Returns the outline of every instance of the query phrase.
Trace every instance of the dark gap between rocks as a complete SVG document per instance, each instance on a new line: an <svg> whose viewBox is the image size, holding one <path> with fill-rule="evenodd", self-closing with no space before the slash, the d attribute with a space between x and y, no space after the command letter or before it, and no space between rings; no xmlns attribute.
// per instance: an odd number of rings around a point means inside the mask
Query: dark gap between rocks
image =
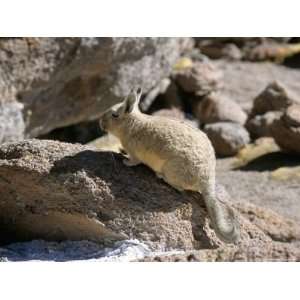
<svg viewBox="0 0 300 300"><path fill-rule="evenodd" d="M36 137L40 139L55 140L63 142L85 144L105 134L100 128L98 120L94 120L96 121L85 122L60 128L55 129L49 133Z"/></svg>

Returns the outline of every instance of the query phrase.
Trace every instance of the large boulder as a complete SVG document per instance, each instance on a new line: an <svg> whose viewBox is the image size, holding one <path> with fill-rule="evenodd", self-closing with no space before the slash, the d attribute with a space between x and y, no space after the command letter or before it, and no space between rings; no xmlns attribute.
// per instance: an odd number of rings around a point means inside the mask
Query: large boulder
<svg viewBox="0 0 300 300"><path fill-rule="evenodd" d="M55 128L98 118L108 107L120 101L136 85L142 86L145 93L170 74L172 67L185 47L187 39L177 38L6 38L0 40L0 116L7 125L0 127L0 141L18 140L24 137L34 137L48 132ZM12 119L16 119L16 126L11 125Z"/></svg>
<svg viewBox="0 0 300 300"><path fill-rule="evenodd" d="M225 247L217 238L207 224L207 214L204 203L199 195L191 192L179 193L156 177L153 172L144 166L130 168L123 165L121 155L110 152L98 152L92 148L76 145L44 140L29 140L16 143L3 144L0 149L0 187L1 191L0 210L1 238L3 242L36 238L55 240L80 240L84 239L104 243L110 243L117 240L137 239L145 243L152 249L181 249L185 250L210 249L217 247ZM274 244L273 239L282 242L297 242L299 238L299 229L296 223L268 214L256 213L255 209L237 205L235 211L241 227L241 239L235 247L239 249L247 249L247 245L255 245L259 250ZM232 205L224 188L218 187L217 194L223 205ZM287 258L282 256L283 261Z"/></svg>

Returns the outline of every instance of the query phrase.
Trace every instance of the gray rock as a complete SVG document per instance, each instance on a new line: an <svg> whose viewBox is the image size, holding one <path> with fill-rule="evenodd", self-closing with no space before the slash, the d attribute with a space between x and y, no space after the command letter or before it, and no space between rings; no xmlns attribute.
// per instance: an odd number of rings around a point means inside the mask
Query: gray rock
<svg viewBox="0 0 300 300"><path fill-rule="evenodd" d="M6 142L22 140L24 135L25 126L22 113L23 107L22 103L14 102L10 102L2 105L0 102L0 144Z"/></svg>
<svg viewBox="0 0 300 300"><path fill-rule="evenodd" d="M293 103L299 102L298 96L295 94L282 84L275 81L267 86L254 100L251 116L260 115L270 111L282 111L286 108Z"/></svg>
<svg viewBox="0 0 300 300"><path fill-rule="evenodd" d="M44 140L29 140L16 143L3 144L0 148L0 187L1 191L0 212L1 242L37 239L60 240L89 240L107 244L120 240L137 239L146 244L152 249L192 249L211 248L222 244L208 227L206 210L199 195L191 192L179 193L159 179L145 166L130 168L123 165L121 155L110 152L98 152L92 148L76 145ZM241 244L245 245L250 241L255 240L259 243L271 243L272 239L236 212L241 226ZM224 205L229 205L230 197L223 190L218 188L217 195Z"/></svg>
<svg viewBox="0 0 300 300"><path fill-rule="evenodd" d="M181 194L156 177L154 173L144 166L139 166L132 168L126 167L122 162L122 156L111 152L98 152L93 148L76 145L44 140L29 140L16 143L3 144L0 149L0 188L1 192L0 207L0 225L2 242L13 240L41 239L56 240L80 240L84 239L103 243L108 245L115 241L134 238L146 243L154 249L180 248L187 249L210 247L214 244L218 243L212 232L203 230L207 214L204 208L200 204L202 200L199 195L191 193Z"/></svg>
<svg viewBox="0 0 300 300"><path fill-rule="evenodd" d="M199 62L201 61L197 61L193 63L192 68L185 68L177 72L176 76L176 80L179 86L185 91L190 93L194 93L200 96L205 95L220 88L222 86L223 72L215 66L214 63L207 61Z"/></svg>
<svg viewBox="0 0 300 300"><path fill-rule="evenodd" d="M81 38L1 38L0 43L0 102L5 103L22 98L24 93L40 87L49 81L52 75L57 72L59 68L63 68L68 63L67 59L72 60L81 42Z"/></svg>
<svg viewBox="0 0 300 300"><path fill-rule="evenodd" d="M142 112L146 112L151 106L155 100L159 95L164 94L167 90L171 83L171 80L168 78L164 78L158 85L151 90L149 91L147 95L139 105L140 109Z"/></svg>
<svg viewBox="0 0 300 300"><path fill-rule="evenodd" d="M250 142L249 132L242 126L240 124L228 122L219 122L217 123L209 124L205 126L204 130L211 141L213 145L217 155L222 156L231 156L236 154L243 147Z"/></svg>
<svg viewBox="0 0 300 300"><path fill-rule="evenodd" d="M196 117L203 123L209 123L222 122L226 121L238 123L242 125L244 124L247 118L246 114L237 103L232 100L225 95L219 92L215 93L212 93L207 96L201 101L195 101L193 105L193 112Z"/></svg>
<svg viewBox="0 0 300 300"><path fill-rule="evenodd" d="M299 127L300 127L300 104L292 104L294 105L290 105L286 110L283 116L283 117L290 126Z"/></svg>
<svg viewBox="0 0 300 300"><path fill-rule="evenodd" d="M24 137L33 137L44 134L56 128L78 123L84 121L97 119L107 108L123 99L134 86L142 86L145 93L158 84L163 78L168 77L174 64L185 47L186 39L178 38L10 38L0 40L0 99L3 107L17 100L24 105L23 116L25 127ZM15 139L9 131L5 131L0 134L3 140ZM9 122L10 117L6 114L5 122Z"/></svg>
<svg viewBox="0 0 300 300"><path fill-rule="evenodd" d="M243 55L242 51L234 44L232 43L221 43L220 41L212 40L204 40L198 44L198 46L202 53L210 58L214 59L218 59L223 58L231 60L238 60L242 59Z"/></svg>
<svg viewBox="0 0 300 300"><path fill-rule="evenodd" d="M265 137L272 136L270 129L271 124L272 125L274 121L280 118L282 114L282 112L278 111L270 111L262 115L257 115L252 118L248 120L245 126L250 133L253 138L257 138L267 136Z"/></svg>
<svg viewBox="0 0 300 300"><path fill-rule="evenodd" d="M128 246L134 246L134 255L141 253L145 256L151 250L181 249L186 250L205 249L207 254L202 260L208 260L220 251L238 253L239 257L233 256L219 256L219 260L257 260L261 258L268 260L291 260L294 256L294 244L300 240L299 226L294 222L281 217L269 211L245 203L235 204L235 211L241 226L241 239L237 245L224 246L209 228L206 221L207 213L200 197L192 192L179 193L159 179L145 166L130 168L123 165L121 156L110 152L98 152L88 147L51 141L29 140L16 143L5 144L0 147L0 216L1 242L6 238L19 241L32 239L65 240L62 244L43 241L10 245L0 248L0 260L49 259L59 260L100 258L110 252L110 257L119 255L126 252L125 256L130 255ZM231 204L231 198L222 187L217 186L217 195L223 206ZM74 243L67 240L89 240L112 247L112 251L106 251L94 243L83 241ZM250 248L263 255L249 255ZM275 257L272 249L281 249ZM139 243L127 242L137 238Z"/></svg>
<svg viewBox="0 0 300 300"><path fill-rule="evenodd" d="M271 134L274 139L279 146L283 149L289 152L300 154L300 104L293 104L286 109L281 118L273 122L270 128Z"/></svg>

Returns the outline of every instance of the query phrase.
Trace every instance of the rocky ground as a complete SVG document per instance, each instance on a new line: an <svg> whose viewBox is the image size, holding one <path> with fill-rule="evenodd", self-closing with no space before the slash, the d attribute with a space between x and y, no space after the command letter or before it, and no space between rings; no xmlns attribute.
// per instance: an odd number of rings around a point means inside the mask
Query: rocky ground
<svg viewBox="0 0 300 300"><path fill-rule="evenodd" d="M300 261L300 77L300 47L298 38L275 39L265 38L217 38L213 39L169 38L2 38L0 42L0 230L0 260L9 261L31 260L162 261ZM202 197L189 192L179 193L160 180L145 166L128 168L122 164L122 149L118 140L101 132L96 121L106 109L118 102L135 86L143 86L143 95L140 107L145 113L180 119L206 132L214 147L218 158L217 165L218 197L221 202L234 208L241 226L241 240L235 245L226 245L219 241L210 228Z"/></svg>
<svg viewBox="0 0 300 300"><path fill-rule="evenodd" d="M218 160L218 176L219 182L223 184L231 195L233 200L244 199L242 200L261 206L267 207L284 216L292 219L300 223L300 205L299 201L300 189L299 178L294 178L282 181L272 178L271 171L274 170L280 161L284 161L282 166L280 163L280 167L287 164L285 163L291 159L278 154L279 155L271 155L265 158L266 167L261 165L265 162L262 159L258 164L254 163L241 169L233 169L232 164L234 165L233 159L229 158ZM300 159L296 160L298 166L300 163Z"/></svg>

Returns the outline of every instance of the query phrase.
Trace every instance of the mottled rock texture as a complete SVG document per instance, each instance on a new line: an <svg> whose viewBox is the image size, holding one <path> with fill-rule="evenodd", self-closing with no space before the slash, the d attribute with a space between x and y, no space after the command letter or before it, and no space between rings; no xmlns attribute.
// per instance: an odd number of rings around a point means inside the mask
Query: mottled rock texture
<svg viewBox="0 0 300 300"><path fill-rule="evenodd" d="M208 225L207 214L204 204L200 196L191 192L179 193L159 179L145 165L130 168L123 165L121 155L110 152L97 152L95 148L44 140L28 140L23 142L3 144L0 149L0 187L1 191L0 214L2 242L36 238L59 240L71 239L76 240L87 239L103 243L131 238L135 238L145 243L152 249L179 249L186 250L222 248L231 249L238 249L242 260L253 257L244 252L253 244L258 251L263 252L266 260L275 258L266 249L273 249L279 243L281 248L288 249L290 243L294 245L299 239L299 229L296 223L285 219L273 213L245 204L236 204L235 209L241 228L241 239L237 245L224 246L216 237ZM218 198L225 205L232 205L231 198L222 187L218 187ZM286 261L288 253L295 255L287 250L277 257ZM224 256L224 261L231 258ZM211 250L212 255L217 250Z"/></svg>
<svg viewBox="0 0 300 300"><path fill-rule="evenodd" d="M195 101L193 104L193 109L194 115L198 118L200 122L204 123L227 122L233 122L238 123L242 125L244 124L247 118L246 114L236 102L221 93L211 93L200 101Z"/></svg>
<svg viewBox="0 0 300 300"><path fill-rule="evenodd" d="M252 118L248 119L245 125L245 126L253 138L265 137L269 137L272 136L270 129L270 128L275 120L279 119L281 117L282 113L281 111L269 111L264 114L260 115L257 115Z"/></svg>
<svg viewBox="0 0 300 300"><path fill-rule="evenodd" d="M273 122L270 128L271 134L275 140L278 145L283 149L287 151L295 153L300 154L300 104L293 104L288 107L280 118Z"/></svg>
<svg viewBox="0 0 300 300"><path fill-rule="evenodd" d="M182 38L1 38L0 45L0 117L5 118L4 122L10 122L13 118L17 119L18 126L14 132L0 128L0 141L15 140L25 137L33 137L44 134L56 128L98 118L107 108L123 99L134 86L142 86L146 93L171 73L172 67L187 43L188 39ZM19 109L9 109L12 105ZM16 101L24 105L17 105Z"/></svg>
<svg viewBox="0 0 300 300"><path fill-rule="evenodd" d="M212 143L217 155L222 156L231 156L237 154L238 151L250 142L249 132L242 126L240 124L231 122L216 122L218 123L207 124L204 129L204 130Z"/></svg>
<svg viewBox="0 0 300 300"><path fill-rule="evenodd" d="M190 93L194 93L197 95L202 96L208 94L208 93L216 90L222 86L223 82L223 74L221 70L217 68L213 62L206 61L200 62L202 61L195 61L190 67L184 68L176 73L176 80L182 89L186 92Z"/></svg>
<svg viewBox="0 0 300 300"><path fill-rule="evenodd" d="M299 102L298 95L295 94L282 84L276 81L268 85L254 100L253 106L252 110L251 115L261 115L271 111L282 111L287 108L291 104Z"/></svg>

